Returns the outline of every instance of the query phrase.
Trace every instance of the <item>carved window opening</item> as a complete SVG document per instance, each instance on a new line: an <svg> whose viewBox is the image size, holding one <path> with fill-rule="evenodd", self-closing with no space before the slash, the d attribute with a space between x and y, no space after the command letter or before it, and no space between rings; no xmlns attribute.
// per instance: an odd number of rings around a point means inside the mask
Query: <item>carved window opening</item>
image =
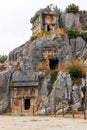
<svg viewBox="0 0 87 130"><path fill-rule="evenodd" d="M28 98L24 99L24 108L25 110L29 110L30 106L30 100L31 99Z"/></svg>
<svg viewBox="0 0 87 130"><path fill-rule="evenodd" d="M50 69L53 70L57 68L58 66L58 59L57 58L55 59L50 59L49 62Z"/></svg>
<svg viewBox="0 0 87 130"><path fill-rule="evenodd" d="M50 32L51 30L50 25L47 25L47 31Z"/></svg>

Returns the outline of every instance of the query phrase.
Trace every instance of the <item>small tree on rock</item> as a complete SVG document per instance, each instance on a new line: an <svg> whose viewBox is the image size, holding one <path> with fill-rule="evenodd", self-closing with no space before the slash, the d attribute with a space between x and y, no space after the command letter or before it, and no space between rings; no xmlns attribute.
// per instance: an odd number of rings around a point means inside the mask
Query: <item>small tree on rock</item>
<svg viewBox="0 0 87 130"><path fill-rule="evenodd" d="M0 63L4 63L6 61L7 57L6 55L0 55Z"/></svg>
<svg viewBox="0 0 87 130"><path fill-rule="evenodd" d="M79 6L78 6L73 3L67 6L69 7L66 8L66 12L69 13L77 13L79 10Z"/></svg>

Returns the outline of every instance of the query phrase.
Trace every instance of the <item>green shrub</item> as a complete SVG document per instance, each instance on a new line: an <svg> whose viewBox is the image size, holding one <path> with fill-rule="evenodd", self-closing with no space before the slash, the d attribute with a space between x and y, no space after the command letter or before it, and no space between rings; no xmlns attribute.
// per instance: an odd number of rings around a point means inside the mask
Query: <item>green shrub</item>
<svg viewBox="0 0 87 130"><path fill-rule="evenodd" d="M87 30L87 23L85 26L85 30Z"/></svg>
<svg viewBox="0 0 87 130"><path fill-rule="evenodd" d="M58 72L55 70L53 70L50 74L51 78L49 83L47 87L48 91L48 96L51 92L53 83L55 82L57 75Z"/></svg>
<svg viewBox="0 0 87 130"><path fill-rule="evenodd" d="M66 32L69 38L78 38L76 37L80 36L80 31L79 33L78 29L68 29L64 32Z"/></svg>
<svg viewBox="0 0 87 130"><path fill-rule="evenodd" d="M32 41L38 38L38 36L36 35L34 35L30 37L30 41Z"/></svg>
<svg viewBox="0 0 87 130"><path fill-rule="evenodd" d="M73 3L67 6L69 7L66 8L66 12L69 13L77 13L79 11L79 7Z"/></svg>
<svg viewBox="0 0 87 130"><path fill-rule="evenodd" d="M68 70L71 77L72 78L80 78L81 76L81 71L80 67L76 66L78 65L73 65L73 64L69 66Z"/></svg>
<svg viewBox="0 0 87 130"><path fill-rule="evenodd" d="M7 57L6 55L0 55L0 63L4 63L6 61Z"/></svg>
<svg viewBox="0 0 87 130"><path fill-rule="evenodd" d="M82 34L81 32L81 36L87 43L87 32L83 32Z"/></svg>
<svg viewBox="0 0 87 130"><path fill-rule="evenodd" d="M73 38L82 37L87 43L87 32L83 32L81 33L77 30L79 29L66 29L66 31L65 31L70 39Z"/></svg>

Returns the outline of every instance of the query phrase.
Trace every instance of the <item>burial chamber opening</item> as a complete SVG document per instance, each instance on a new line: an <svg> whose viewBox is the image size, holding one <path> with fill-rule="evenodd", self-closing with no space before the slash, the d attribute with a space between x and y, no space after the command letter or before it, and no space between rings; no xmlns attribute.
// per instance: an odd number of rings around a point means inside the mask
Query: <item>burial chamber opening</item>
<svg viewBox="0 0 87 130"><path fill-rule="evenodd" d="M59 62L57 58L55 59L49 59L49 65L51 70L55 69L59 66L58 65Z"/></svg>
<svg viewBox="0 0 87 130"><path fill-rule="evenodd" d="M29 98L25 98L24 101L24 108L25 110L29 110L30 106L31 106L30 103L30 99Z"/></svg>
<svg viewBox="0 0 87 130"><path fill-rule="evenodd" d="M47 31L50 32L51 30L50 25L47 25Z"/></svg>

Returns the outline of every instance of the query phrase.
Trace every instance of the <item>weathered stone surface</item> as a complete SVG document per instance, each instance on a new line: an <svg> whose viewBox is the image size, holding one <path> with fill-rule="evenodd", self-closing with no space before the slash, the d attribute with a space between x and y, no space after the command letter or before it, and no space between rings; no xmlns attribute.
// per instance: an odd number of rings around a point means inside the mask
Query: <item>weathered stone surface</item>
<svg viewBox="0 0 87 130"><path fill-rule="evenodd" d="M77 109L81 107L82 97L81 92L82 84L77 85L74 83L73 85L73 82L70 77L70 75L66 72L64 72L60 71L57 76L57 78L54 84L53 85L51 93L48 97L48 99L46 99L42 109L40 110L42 111L39 111L35 114L42 114L49 113L45 110L47 109L50 108L50 113L55 113L56 110L56 114L59 114L63 112L64 109L64 113L68 112L70 106L70 104L72 109L75 113L76 112L79 110ZM44 109L45 107L46 109Z"/></svg>
<svg viewBox="0 0 87 130"><path fill-rule="evenodd" d="M27 66L27 70L31 70L38 65L39 61L44 60L42 59L47 58L45 57L44 57L43 53L46 52L50 53L51 52L55 54L54 56L58 58L60 63L64 62L66 59L70 60L74 57L78 57L78 58L82 57L83 53L86 49L86 44L84 40L80 37L79 37L76 39L70 39L70 41L68 37L65 33L64 37L61 37L61 35L55 34L48 36L41 37L43 38L38 38L29 45L29 48L25 49L24 50L24 46L19 47L19 51L21 59L20 66L23 71L23 66ZM16 53L16 48L14 51L13 49L13 53L12 51L9 56L12 57L13 54L15 58L16 56L14 52L15 51ZM50 55L49 57L48 55L48 59L52 56ZM18 47L17 50L18 52ZM13 60L14 62L14 59Z"/></svg>
<svg viewBox="0 0 87 130"><path fill-rule="evenodd" d="M47 109L44 108L40 110L36 112L35 111L35 115L45 115L50 113L50 108L45 108Z"/></svg>
<svg viewBox="0 0 87 130"><path fill-rule="evenodd" d="M5 72L1 72L0 75L0 113L1 113L6 110L10 102L10 96L9 89L10 75L7 71L3 71Z"/></svg>
<svg viewBox="0 0 87 130"><path fill-rule="evenodd" d="M13 69L11 65L9 65L8 67L7 65L6 71L10 73L14 72L13 71Z"/></svg>
<svg viewBox="0 0 87 130"><path fill-rule="evenodd" d="M78 111L78 108L81 107L81 87L83 86L74 84L72 87L72 108L74 111Z"/></svg>
<svg viewBox="0 0 87 130"><path fill-rule="evenodd" d="M56 111L62 111L59 109L62 109L62 105L64 105L64 108L68 107L68 99L70 99L70 95L71 91L72 82L70 78L69 74L65 73L67 72L64 73L60 71L58 74L57 79L54 84L53 87L52 91L50 95L50 106L53 113L55 110L55 104L56 106Z"/></svg>
<svg viewBox="0 0 87 130"><path fill-rule="evenodd" d="M38 80L38 75L37 77L36 73L29 73L29 75L27 75L23 73L20 71L15 71L12 76L12 81L34 81Z"/></svg>
<svg viewBox="0 0 87 130"><path fill-rule="evenodd" d="M67 13L63 16L65 16L65 28L70 28L68 29L73 28L75 27L80 29L81 28L81 24L79 20L79 15L78 14L76 15L72 13Z"/></svg>
<svg viewBox="0 0 87 130"><path fill-rule="evenodd" d="M59 72L57 78L57 79L53 85L53 88L51 93L48 98L48 92L47 87L50 80L50 77L46 75L44 71L41 72L42 74L39 72L36 73L34 70L35 67L38 66L39 62L46 58L48 58L48 59L57 57L59 61L59 63L63 63L66 59L70 60L74 58L72 57L76 57L81 58L86 49L86 45L85 41L81 38L79 37L76 39L70 39L70 42L68 37L66 34L62 37L63 36L55 34L53 35L52 35L40 38L39 38L31 43L33 44L26 43L30 46L26 48L25 46L26 44L12 51L9 56L10 58L13 62L12 64L8 66L6 70L12 74L12 82L14 85L12 86L26 86L30 84L30 86L38 86L39 90L39 93L42 97L42 102L43 106L50 107L51 112L54 112L55 108L55 100L56 102L56 112L59 114L62 108L62 103L63 101L64 105L65 112L67 107L69 107L68 100L72 99L71 98L71 95L70 95L72 83L70 76L67 72ZM79 94L78 96L79 90L78 92L76 88L72 95L74 104L73 105L73 109L76 103L77 105L79 101ZM53 55L47 55L47 57L44 57L44 52L47 52L47 54L55 54ZM17 54L18 52L19 56L17 58ZM2 83L3 85L3 81L6 79L3 79ZM40 79L37 78L40 77Z"/></svg>

